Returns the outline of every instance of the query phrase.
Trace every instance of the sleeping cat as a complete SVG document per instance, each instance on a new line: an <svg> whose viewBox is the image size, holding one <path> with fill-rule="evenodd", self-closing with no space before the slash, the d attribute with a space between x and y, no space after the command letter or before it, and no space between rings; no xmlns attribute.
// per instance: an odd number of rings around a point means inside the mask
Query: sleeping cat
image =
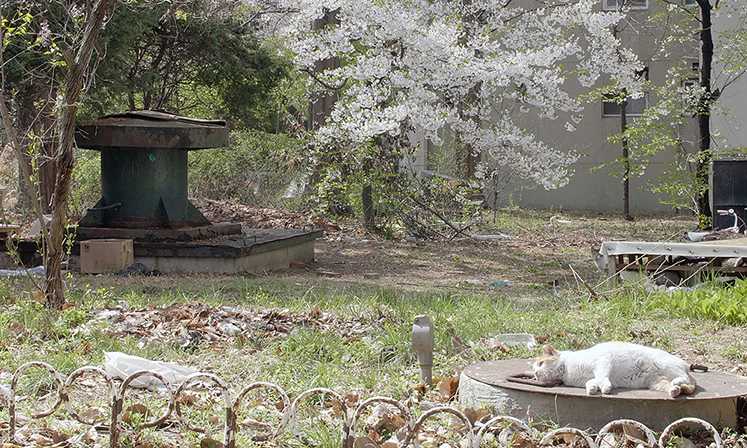
<svg viewBox="0 0 747 448"><path fill-rule="evenodd" d="M622 342L605 342L581 351L556 351L549 345L543 346L543 354L537 358L533 365L533 372L537 380L545 382L560 380L567 386L586 388L587 394L592 395L597 393L608 394L612 388L647 389L666 391L674 398L681 394L691 394L695 391L696 383L690 372L690 367L681 359L662 350L635 344Z"/></svg>

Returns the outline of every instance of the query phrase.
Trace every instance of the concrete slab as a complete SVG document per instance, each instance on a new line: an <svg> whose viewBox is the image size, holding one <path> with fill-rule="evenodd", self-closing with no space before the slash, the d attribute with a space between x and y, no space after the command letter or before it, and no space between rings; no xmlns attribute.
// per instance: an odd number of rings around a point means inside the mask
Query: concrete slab
<svg viewBox="0 0 747 448"><path fill-rule="evenodd" d="M476 407L491 406L498 413L526 420L529 412L535 422L552 422L561 426L570 426L581 429L591 428L598 430L611 421L618 419L631 419L639 421L654 430L661 430L674 421L684 417L697 417L719 427L737 428L737 397L747 394L747 379L727 373L714 371L693 373L698 385L695 394L672 399L665 392L645 390L613 390L611 394L588 396L584 389L560 386L546 387L510 382L507 378L530 370L531 359L516 359L476 363L465 369L461 375L459 389L459 399L462 404Z"/></svg>
<svg viewBox="0 0 747 448"><path fill-rule="evenodd" d="M290 268L290 262L308 263L314 260L314 241L323 236L323 230L275 229L247 229L242 235L223 236L207 240L194 242L165 241L134 241L134 262L143 264L150 270L157 270L164 273L172 273L195 272L225 274L248 273L262 273ZM75 254L71 265L75 266Z"/></svg>
<svg viewBox="0 0 747 448"><path fill-rule="evenodd" d="M223 235L234 235L241 234L241 223L213 223L211 225L173 229L122 228L106 227L87 227L79 226L70 228L70 232L76 232L76 240L117 238L122 239L145 240L168 240L189 241L212 238Z"/></svg>

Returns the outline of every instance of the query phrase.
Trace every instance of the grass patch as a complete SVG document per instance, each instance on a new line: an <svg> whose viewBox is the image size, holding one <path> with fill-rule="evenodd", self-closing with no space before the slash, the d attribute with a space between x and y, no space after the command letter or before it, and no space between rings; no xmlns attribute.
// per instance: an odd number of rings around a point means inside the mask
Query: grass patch
<svg viewBox="0 0 747 448"><path fill-rule="evenodd" d="M493 296L466 288L457 292L415 293L322 281L301 285L280 279L197 275L193 276L151 278L147 288L140 278L119 279L107 287L79 283L84 277L70 279L69 301L76 306L56 316L46 312L35 302L22 298L23 279L6 283L0 324L2 371L11 372L25 361L44 359L65 373L86 364L101 364L104 351L120 351L148 358L190 363L195 362L237 381L256 380L270 381L297 391L323 386L342 391L363 390L368 394L402 395L417 382L417 363L410 350L411 327L414 316L427 313L435 324L438 376L454 375L463 367L478 360L537 356L535 350L516 348L506 353L486 349L480 342L500 333L528 332L561 349L573 349L608 340L642 340L667 348L667 330L671 321L683 317L696 318L695 313L686 314L687 309L707 309L696 317L717 319L727 323L742 323L744 298L736 293L747 289L744 283L720 289L713 288L663 295L632 288L590 303L582 293L570 289L560 294L547 288ZM225 305L238 308L309 314L315 309L348 325L365 328L354 336L341 337L335 328L305 323L291 324L286 334L263 334L260 329L214 346L203 344L186 348L174 343L145 341L134 331L129 334L112 335L112 323L91 318L93 310L102 308L143 309L165 307L175 304L198 304L212 310ZM140 322L142 333L150 332L159 322ZM527 301L527 293L535 296Z"/></svg>
<svg viewBox="0 0 747 448"><path fill-rule="evenodd" d="M669 312L678 317L710 319L731 325L742 325L747 322L747 281L739 279L733 284L724 285L713 282L703 284L695 288L682 289L672 293L655 295L651 303L651 307L660 309Z"/></svg>
<svg viewBox="0 0 747 448"><path fill-rule="evenodd" d="M67 279L69 310L53 315L28 297L29 284L26 278L9 278L0 283L0 384L8 385L13 371L27 361L44 360L66 375L83 365L101 365L106 351L119 351L156 360L171 361L214 373L236 389L256 381L272 382L283 388L292 398L311 388L326 387L344 395L352 392L362 398L381 395L403 400L419 382L419 367L410 347L413 317L428 314L435 326L434 378L456 377L463 368L477 361L538 356L540 348L514 347L503 351L486 342L498 333L529 333L560 350L584 348L608 340L630 341L698 356L720 354L730 362L745 362L747 348L738 332L744 321L745 282L733 286L715 285L666 294L655 293L636 286L607 283L595 287L599 298L591 301L585 287L567 280L548 287L541 274L553 275L567 269L568 259L557 255L550 256L538 242L559 230L550 225L550 214L536 218L515 210L516 217L502 217L491 225L514 235L526 234L533 245L516 244L510 251L496 245L487 250L445 256L446 261L473 264L486 258L512 260L494 269L507 279L534 274L531 286L481 286L460 281L460 287L423 287L419 291L324 279L275 276L167 275L156 277L72 276ZM198 323L229 309L241 310L256 319L228 338L190 340L193 332L201 333ZM663 232L678 232L684 224L661 221L661 228L611 221L612 233L650 240ZM146 316L150 311L172 309L183 330L155 318L126 320L128 316ZM308 437L327 446L338 446L337 434L307 425ZM439 247L415 247L397 260L426 263L428 254ZM49 388L49 377L34 371L24 387L43 391ZM599 241L595 228L581 214L569 218L581 223L576 233L590 233L588 240ZM165 444L156 433L141 440L128 440L124 445ZM217 412L205 404L205 411L195 410L195 419L209 419ZM718 331L734 329L735 341L719 341ZM577 245L558 250L571 255L584 251ZM116 314L108 321L101 310ZM588 270L584 277L597 286ZM153 337L157 329L164 337Z"/></svg>

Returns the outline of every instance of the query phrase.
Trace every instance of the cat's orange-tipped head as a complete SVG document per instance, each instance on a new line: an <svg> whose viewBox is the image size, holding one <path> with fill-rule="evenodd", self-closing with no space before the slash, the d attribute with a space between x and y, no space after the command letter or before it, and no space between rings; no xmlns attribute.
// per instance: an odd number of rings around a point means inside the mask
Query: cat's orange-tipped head
<svg viewBox="0 0 747 448"><path fill-rule="evenodd" d="M543 354L549 356L558 356L559 353L551 346L551 345L547 344L543 346Z"/></svg>
<svg viewBox="0 0 747 448"><path fill-rule="evenodd" d="M537 380L542 381L552 381L561 379L562 369L557 361L559 354L550 344L543 346L543 353L537 358L533 364L533 372Z"/></svg>

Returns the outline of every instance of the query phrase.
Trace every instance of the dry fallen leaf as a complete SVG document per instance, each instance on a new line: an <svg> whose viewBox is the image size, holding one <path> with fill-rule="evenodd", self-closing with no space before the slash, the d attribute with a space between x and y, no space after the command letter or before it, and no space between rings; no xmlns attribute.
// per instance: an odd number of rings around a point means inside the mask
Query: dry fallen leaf
<svg viewBox="0 0 747 448"><path fill-rule="evenodd" d="M379 444L378 444L373 440L369 437L363 436L364 437L359 437L354 440L353 448L380 448Z"/></svg>
<svg viewBox="0 0 747 448"><path fill-rule="evenodd" d="M138 414L144 416L149 413L147 407L142 404L138 403L130 406L126 408L122 416L122 421L126 423L132 423L134 414Z"/></svg>
<svg viewBox="0 0 747 448"><path fill-rule="evenodd" d="M32 300L33 300L38 303L43 304L45 303L46 298L46 294L42 291L37 290L32 293Z"/></svg>
<svg viewBox="0 0 747 448"><path fill-rule="evenodd" d="M87 354L91 351L92 347L90 343L86 342L77 347L75 350L75 354L83 355Z"/></svg>
<svg viewBox="0 0 747 448"><path fill-rule="evenodd" d="M332 411L332 415L339 417L343 415L343 406L341 401L335 398L334 397L331 401L326 403L331 409Z"/></svg>
<svg viewBox="0 0 747 448"><path fill-rule="evenodd" d="M504 343L504 342L497 338L492 338L488 339L484 339L481 341L488 350L495 351L500 351L505 353L509 351L509 346Z"/></svg>
<svg viewBox="0 0 747 448"><path fill-rule="evenodd" d="M344 396L344 400L346 404L349 408L352 408L356 407L360 399L359 395L355 393L349 393Z"/></svg>
<svg viewBox="0 0 747 448"><path fill-rule="evenodd" d="M469 408L465 408L462 412L470 421L473 425L476 422L481 421L485 417L490 416L490 412L484 408L477 409Z"/></svg>
<svg viewBox="0 0 747 448"><path fill-rule="evenodd" d="M54 438L49 437L39 434L33 434L28 437L30 441L37 445L48 446L48 445L52 445L55 443L53 439Z"/></svg>
<svg viewBox="0 0 747 448"><path fill-rule="evenodd" d="M446 377L439 385L439 399L442 401L449 401L453 399L457 392L459 383L459 379L456 377Z"/></svg>

